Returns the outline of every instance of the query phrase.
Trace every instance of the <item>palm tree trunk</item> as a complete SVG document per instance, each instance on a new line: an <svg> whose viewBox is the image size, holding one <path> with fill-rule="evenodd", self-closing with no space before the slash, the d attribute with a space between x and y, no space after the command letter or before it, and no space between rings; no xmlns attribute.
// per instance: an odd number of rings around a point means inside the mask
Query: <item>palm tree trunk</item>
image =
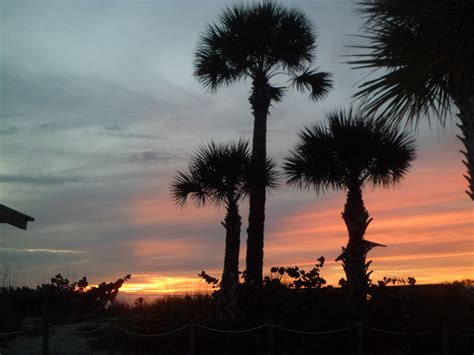
<svg viewBox="0 0 474 355"><path fill-rule="evenodd" d="M350 300L357 306L362 306L365 302L368 289L369 274L367 272L368 265L366 262L367 249L364 242L364 235L367 227L371 220L363 202L361 187L358 183L348 188L347 199L342 215L349 233L349 241L341 256L337 259L342 259L347 281L346 286Z"/></svg>
<svg viewBox="0 0 474 355"><path fill-rule="evenodd" d="M236 200L231 199L228 203L226 216L223 224L226 230L225 255L221 286L221 295L219 299L218 308L219 318L224 321L232 320L235 319L237 312L237 295L239 280L238 268L239 260L241 221L241 219Z"/></svg>
<svg viewBox="0 0 474 355"><path fill-rule="evenodd" d="M266 196L265 168L266 156L266 142L267 120L268 112L270 104L270 98L267 80L263 74L254 78L252 93L249 99L251 104L254 117L253 144L252 149L252 158L253 170L255 173L254 179L249 196L250 200L248 233L246 263L246 282L261 285L263 280L263 259L264 237L265 206Z"/></svg>
<svg viewBox="0 0 474 355"><path fill-rule="evenodd" d="M465 191L474 202L474 95L459 95L454 99L459 110L458 116L461 123L457 125L461 129L462 135L457 137L464 143L465 151L461 151L465 158L463 161L467 169L467 175L464 176L468 182L468 190Z"/></svg>

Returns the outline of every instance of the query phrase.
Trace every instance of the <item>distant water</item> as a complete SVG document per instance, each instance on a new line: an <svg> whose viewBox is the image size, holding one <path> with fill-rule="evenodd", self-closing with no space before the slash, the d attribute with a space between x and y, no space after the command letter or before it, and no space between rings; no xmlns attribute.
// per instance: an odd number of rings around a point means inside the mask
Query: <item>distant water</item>
<svg viewBox="0 0 474 355"><path fill-rule="evenodd" d="M123 292L119 292L116 301L130 304L140 297L144 298L145 302L151 302L158 299L169 297L180 297L200 295L205 295L205 292L187 293L139 293Z"/></svg>

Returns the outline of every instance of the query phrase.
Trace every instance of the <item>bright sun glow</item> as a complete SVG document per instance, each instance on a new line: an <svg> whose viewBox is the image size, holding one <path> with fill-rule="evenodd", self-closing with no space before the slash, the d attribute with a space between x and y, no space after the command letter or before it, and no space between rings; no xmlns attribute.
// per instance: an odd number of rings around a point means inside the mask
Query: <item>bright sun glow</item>
<svg viewBox="0 0 474 355"><path fill-rule="evenodd" d="M169 277L143 274L141 275L134 275L130 281L124 284L120 290L121 292L145 294L173 294L196 293L209 293L211 290L209 286L197 277Z"/></svg>

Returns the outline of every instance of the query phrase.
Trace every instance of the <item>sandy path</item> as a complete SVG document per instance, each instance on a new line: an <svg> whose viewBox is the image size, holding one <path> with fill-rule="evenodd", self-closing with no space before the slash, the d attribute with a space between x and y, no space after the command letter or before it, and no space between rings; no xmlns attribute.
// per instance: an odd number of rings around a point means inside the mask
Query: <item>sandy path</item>
<svg viewBox="0 0 474 355"><path fill-rule="evenodd" d="M89 354L100 355L105 355L107 351L94 351L87 343L97 334L85 334L83 326L98 327L91 323L76 323L74 324L67 324L58 326L51 329L49 345L51 355L85 355ZM0 355L42 355L42 335L38 334L34 336L20 335L5 342L1 341L3 346L0 346Z"/></svg>

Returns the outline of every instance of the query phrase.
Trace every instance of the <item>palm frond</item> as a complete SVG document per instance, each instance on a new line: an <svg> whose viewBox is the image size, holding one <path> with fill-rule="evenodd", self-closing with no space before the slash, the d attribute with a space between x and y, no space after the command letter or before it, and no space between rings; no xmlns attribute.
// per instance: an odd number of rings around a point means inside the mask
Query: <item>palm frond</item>
<svg viewBox="0 0 474 355"><path fill-rule="evenodd" d="M228 203L230 199L237 200L246 195L248 191L248 177L251 170L251 155L248 142L243 140L224 144L218 144L211 141L210 143L200 147L192 157L189 167L189 172L178 172L172 183L171 190L175 200L178 205L183 205L189 196L191 196L196 205L200 206L208 201L218 206Z"/></svg>
<svg viewBox="0 0 474 355"><path fill-rule="evenodd" d="M269 93L271 102L275 102L277 103L281 101L285 95L286 89L285 87L279 87L269 86Z"/></svg>
<svg viewBox="0 0 474 355"><path fill-rule="evenodd" d="M368 44L353 47L362 50L349 63L356 69L370 68L376 70L379 75L374 79L367 80L360 86L360 90L355 94L355 98L361 100L362 108L369 114L378 113L390 120L397 122L405 118L415 122L420 118L434 114L444 122L457 95L474 91L474 44L472 40L474 29L474 2L459 0L375 0L358 2L358 8L365 20L364 29Z"/></svg>
<svg viewBox="0 0 474 355"><path fill-rule="evenodd" d="M406 175L411 166L411 162L416 158L415 140L405 132L399 131L396 127L388 125L385 121L380 120L374 123L379 133L380 142L378 144L379 149L377 153L373 158L371 164L367 170L367 177L375 185L380 185L386 187L392 186L400 182L402 178Z"/></svg>
<svg viewBox="0 0 474 355"><path fill-rule="evenodd" d="M181 207L184 206L190 194L192 199L197 206L203 206L206 201L206 195L203 187L197 179L191 175L191 173L182 171L178 171L177 175L174 178L171 187L171 192L174 200L177 205Z"/></svg>
<svg viewBox="0 0 474 355"><path fill-rule="evenodd" d="M319 72L315 69L307 69L301 73L293 75L291 79L291 85L301 92L310 92L309 98L316 101L326 97L329 91L332 87L332 83L331 74L326 72Z"/></svg>
<svg viewBox="0 0 474 355"><path fill-rule="evenodd" d="M265 171L265 184L266 188L268 191L275 190L279 189L280 185L279 181L279 177L280 175L277 169L277 165L275 161L271 158L267 158L266 160Z"/></svg>
<svg viewBox="0 0 474 355"><path fill-rule="evenodd" d="M244 71L240 70L234 66L227 60L223 53L223 48L228 47L225 43L228 40L220 28L214 25L210 25L207 31L202 35L195 54L195 67L194 74L204 87L213 92L223 85L229 85L240 79L243 75Z"/></svg>
<svg viewBox="0 0 474 355"><path fill-rule="evenodd" d="M287 177L287 183L290 185L300 189L314 189L319 193L331 188L339 189L343 186L344 177L334 154L334 148L330 133L325 126L316 124L302 130L299 135L299 142L289 156L285 160L283 168Z"/></svg>

